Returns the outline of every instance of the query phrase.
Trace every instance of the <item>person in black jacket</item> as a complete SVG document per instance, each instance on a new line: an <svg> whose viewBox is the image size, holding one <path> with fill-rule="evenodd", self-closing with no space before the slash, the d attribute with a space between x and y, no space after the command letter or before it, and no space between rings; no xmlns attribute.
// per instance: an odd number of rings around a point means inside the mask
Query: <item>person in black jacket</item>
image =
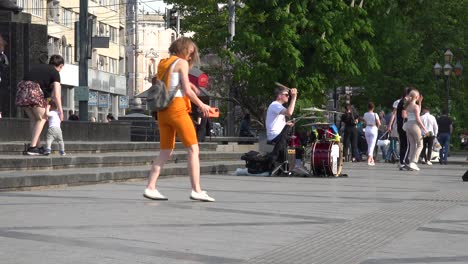
<svg viewBox="0 0 468 264"><path fill-rule="evenodd" d="M358 122L359 116L355 112L353 108L350 104L346 104L345 109L345 113L341 116L340 125L344 124L344 134L343 138L344 152L343 152L347 162L348 160L348 152L350 143L351 143L351 147L352 161L361 161L361 157L358 152L357 146L358 132L356 126Z"/></svg>
<svg viewBox="0 0 468 264"><path fill-rule="evenodd" d="M442 114L437 120L438 128L439 128L438 135L438 140L442 147L440 150L440 156L439 163L442 164L447 165L447 158L449 153L450 137L453 130L453 124L452 120L448 117L448 113L445 109Z"/></svg>

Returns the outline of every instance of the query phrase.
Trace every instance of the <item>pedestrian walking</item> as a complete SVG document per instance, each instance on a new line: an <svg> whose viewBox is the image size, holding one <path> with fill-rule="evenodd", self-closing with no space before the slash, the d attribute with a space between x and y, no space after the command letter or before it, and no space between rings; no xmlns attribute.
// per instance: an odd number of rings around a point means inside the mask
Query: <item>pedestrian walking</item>
<svg viewBox="0 0 468 264"><path fill-rule="evenodd" d="M433 146L435 137L438 133L438 125L435 117L431 114L429 109L428 107L424 107L423 109L423 113L421 117L421 120L428 132L427 134L423 134L423 141L422 158L422 162L423 164L432 165L431 159L432 155Z"/></svg>
<svg viewBox="0 0 468 264"><path fill-rule="evenodd" d="M358 147L357 149L358 141L358 132L356 126L358 122L359 116L354 110L351 104L346 104L344 113L341 117L340 122L340 131L342 124L344 124L343 139L343 151L346 161L348 161L350 155L351 157L353 162L362 160L358 152ZM348 152L351 144L351 153Z"/></svg>
<svg viewBox="0 0 468 264"><path fill-rule="evenodd" d="M57 106L57 110L60 120L63 121L63 112L61 100L61 95L60 72L64 65L64 60L62 56L58 55L52 55L49 61L49 64L41 64L32 66L30 70L24 75L23 80L19 82L17 86L16 105L22 108L23 110L29 118L32 130L31 141L26 151L27 155L39 155L43 153L43 149L38 147L39 138L47 118L46 113L47 100L50 98L54 101Z"/></svg>
<svg viewBox="0 0 468 264"><path fill-rule="evenodd" d="M404 108L405 97L410 93L413 87L407 87L404 91L403 96L395 101L394 100L393 106L393 110L391 119L388 128L391 132L394 122L396 122L397 129L399 141L399 170L408 169L407 163L408 163L407 157L408 155L408 146L407 135L405 130L403 130L403 125L406 120L406 112Z"/></svg>
<svg viewBox="0 0 468 264"><path fill-rule="evenodd" d="M378 128L381 124L380 120L378 116L374 111L375 106L373 102L369 102L368 105L368 110L369 111L364 114L363 118L366 124L365 131L365 136L368 148L367 151L367 159L368 165L372 166L376 165L375 164L374 156L373 156L378 134Z"/></svg>
<svg viewBox="0 0 468 264"><path fill-rule="evenodd" d="M394 163L399 159L398 140L399 142L398 133L396 122L393 122L392 127L393 128L388 128L388 125L387 127L389 135L389 141L388 150L386 155L387 159L386 162L390 162Z"/></svg>
<svg viewBox="0 0 468 264"><path fill-rule="evenodd" d="M405 99L404 107L406 111L407 115L407 121L403 128L406 130L409 146L409 168L413 170L419 171L420 169L417 165L418 159L423 147L422 144L422 139L421 130L425 134L429 133L426 128L422 122L420 118L420 107L422 100L422 98L417 90L413 89Z"/></svg>
<svg viewBox="0 0 468 264"><path fill-rule="evenodd" d="M46 108L46 114L48 118L48 123L49 125L46 138L47 138L46 143L46 147L44 151L44 155L48 155L51 154L51 146L54 141L57 141L59 145L59 152L61 156L66 155L65 151L65 147L63 139L63 136L61 128L61 121L59 113L57 109L57 104L52 100Z"/></svg>
<svg viewBox="0 0 468 264"><path fill-rule="evenodd" d="M381 110L379 113L379 118L381 123L379 127L378 125L378 139L385 140L388 138L388 134L387 123L385 118L385 114L384 110ZM378 149L380 148L382 154L382 158L384 161L387 160L386 153L387 155L387 152L386 145L381 145L377 147L375 153L375 157L379 158L378 157Z"/></svg>
<svg viewBox="0 0 468 264"><path fill-rule="evenodd" d="M190 83L188 73L190 68L195 64L199 62L199 55L197 46L190 38L182 37L173 42L169 47L170 57L166 59L162 59L158 66L158 79L161 80L167 71L165 82L170 92L175 91L180 83L181 88L176 91L174 99L167 108L157 113L158 123L160 134L160 154L153 162L151 168L147 185L143 195L148 199L159 200L166 200L168 199L157 190L156 184L162 168L166 162L171 156L175 147L176 134L186 148L188 155L188 172L191 179L191 184L192 190L189 199L211 202L216 200L210 196L200 187L200 171L199 148L196 131L193 123L189 114L191 110L191 102L197 105L204 117L208 117L210 106L202 102L195 93L196 87Z"/></svg>
<svg viewBox="0 0 468 264"><path fill-rule="evenodd" d="M442 114L437 120L438 128L439 128L438 135L438 140L441 145L440 153L439 156L440 156L439 163L442 164L447 165L447 161L449 153L449 149L450 139L453 129L453 125L452 120L448 117L448 113L445 109Z"/></svg>

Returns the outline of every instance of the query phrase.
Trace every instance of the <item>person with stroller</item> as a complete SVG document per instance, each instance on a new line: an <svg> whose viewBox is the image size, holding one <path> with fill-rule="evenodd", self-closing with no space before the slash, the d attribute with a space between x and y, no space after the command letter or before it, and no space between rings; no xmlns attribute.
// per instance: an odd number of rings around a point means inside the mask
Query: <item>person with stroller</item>
<svg viewBox="0 0 468 264"><path fill-rule="evenodd" d="M352 104L346 104L345 109L345 113L341 116L340 125L344 124L343 139L343 147L344 151L343 152L345 157L345 161L348 161L350 154L352 157L352 162L361 161L361 156L358 151L357 144L358 146L358 133L356 125L357 125L359 119L359 115L355 112L351 105ZM348 152L351 144L351 153Z"/></svg>

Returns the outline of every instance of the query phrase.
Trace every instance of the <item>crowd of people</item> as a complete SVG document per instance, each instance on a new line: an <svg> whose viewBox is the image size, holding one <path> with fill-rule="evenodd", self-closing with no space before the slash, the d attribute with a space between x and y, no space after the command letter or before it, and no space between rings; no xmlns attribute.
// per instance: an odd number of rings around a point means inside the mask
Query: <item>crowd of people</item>
<svg viewBox="0 0 468 264"><path fill-rule="evenodd" d="M376 115L373 102L368 102L368 110L361 118L350 103L346 105L340 121L342 127L344 156L346 161L360 161L363 155L367 156L368 166L375 166L375 158L380 147L382 160L386 162L394 162L398 161L400 170L420 170L418 163L432 165L433 159L438 160L440 164L447 164L450 138L453 128L452 120L448 116L445 110L437 120L430 112L429 107L423 105L423 97L417 89L409 87L404 90L403 96L393 102L392 111L388 116L383 110Z"/></svg>

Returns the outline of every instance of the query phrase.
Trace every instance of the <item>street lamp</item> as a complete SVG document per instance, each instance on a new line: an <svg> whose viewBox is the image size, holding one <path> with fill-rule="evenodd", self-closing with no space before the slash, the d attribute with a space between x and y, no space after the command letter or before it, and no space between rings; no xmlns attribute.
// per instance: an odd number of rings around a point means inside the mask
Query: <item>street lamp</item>
<svg viewBox="0 0 468 264"><path fill-rule="evenodd" d="M453 73L457 78L461 76L463 70L463 66L462 66L460 61L458 61L454 68L451 64L453 57L453 53L448 48L447 50L444 54L444 59L445 63L443 67L437 61L433 67L434 74L437 78L441 78L445 76L446 91L446 95L445 110L448 115L449 111L450 97L449 92L450 94L450 80Z"/></svg>
<svg viewBox="0 0 468 264"><path fill-rule="evenodd" d="M228 30L229 34L228 43L228 48L230 47L234 38L235 34L235 12L236 6L242 8L246 5L240 1L236 0L228 0L228 4L222 3L217 4L218 12L227 7L229 16L228 19ZM233 87L232 80L232 76L229 81L230 81L229 96L228 106L227 121L227 132L228 136L234 136L235 129L235 125L234 123L235 119L234 110L235 110L233 98L236 93L236 87Z"/></svg>

